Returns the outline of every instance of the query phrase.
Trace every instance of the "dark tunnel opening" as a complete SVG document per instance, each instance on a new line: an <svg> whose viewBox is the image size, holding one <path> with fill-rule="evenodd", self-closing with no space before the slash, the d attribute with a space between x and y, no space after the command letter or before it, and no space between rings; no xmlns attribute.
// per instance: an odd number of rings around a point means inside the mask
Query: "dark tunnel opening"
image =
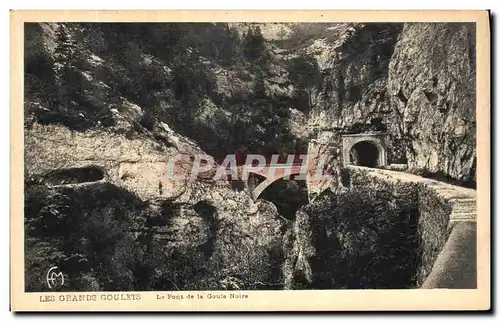
<svg viewBox="0 0 500 321"><path fill-rule="evenodd" d="M74 184L98 181L104 179L104 171L100 167L94 166L87 166L89 167L70 168L66 168L54 170L44 176L44 182L51 186L69 184Z"/></svg>
<svg viewBox="0 0 500 321"><path fill-rule="evenodd" d="M363 141L356 144L351 148L350 155L350 163L354 165L367 167L371 167L373 168L378 166L379 162L379 150L375 144L371 142L367 141Z"/></svg>

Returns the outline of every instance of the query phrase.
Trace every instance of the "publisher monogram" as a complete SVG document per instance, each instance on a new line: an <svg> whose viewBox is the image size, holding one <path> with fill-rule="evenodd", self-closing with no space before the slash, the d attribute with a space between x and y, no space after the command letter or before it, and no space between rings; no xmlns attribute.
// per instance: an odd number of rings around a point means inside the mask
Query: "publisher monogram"
<svg viewBox="0 0 500 321"><path fill-rule="evenodd" d="M48 270L46 279L48 287L51 289L55 287L59 287L64 285L64 276L62 272L57 273L58 267L53 267Z"/></svg>

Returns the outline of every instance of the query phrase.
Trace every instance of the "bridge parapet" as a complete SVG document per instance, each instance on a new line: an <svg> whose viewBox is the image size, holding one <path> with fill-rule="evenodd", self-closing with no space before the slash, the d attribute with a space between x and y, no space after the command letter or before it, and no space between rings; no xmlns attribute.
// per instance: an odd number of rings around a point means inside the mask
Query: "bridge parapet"
<svg viewBox="0 0 500 321"><path fill-rule="evenodd" d="M418 226L421 244L422 257L417 278L418 287L427 288L477 288L477 278L476 256L477 248L476 235L477 205L476 190L466 188L403 172L356 166L347 166L346 170L349 177L350 189L373 183L380 189L386 187L391 191L394 198L403 197L413 198L408 201L417 208L419 213ZM397 194L404 187L415 192L405 195Z"/></svg>

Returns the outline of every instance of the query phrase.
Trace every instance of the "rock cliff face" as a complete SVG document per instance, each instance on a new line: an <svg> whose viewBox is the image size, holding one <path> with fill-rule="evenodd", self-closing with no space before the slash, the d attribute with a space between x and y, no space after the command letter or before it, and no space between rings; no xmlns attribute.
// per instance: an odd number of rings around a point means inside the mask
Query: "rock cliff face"
<svg viewBox="0 0 500 321"><path fill-rule="evenodd" d="M287 220L280 216L275 206L264 200L254 201L246 191L234 190L230 184L206 179L195 181L173 181L165 174L166 163L176 150L157 145L146 137L130 140L106 132L82 133L70 133L66 127L34 125L27 133L26 148L26 175L29 179L26 192L27 204L32 204L39 197L45 198L40 208L54 207L59 214L56 226L75 224L85 225L101 224L103 233L110 233L114 222L119 229L128 235L125 239L139 247L137 254L131 249L131 256L161 266L149 273L135 288L159 288L165 289L200 288L226 289L279 287L282 281L280 276L281 240ZM75 289L86 290L112 289L114 285L102 285L102 279L92 274L90 263L77 270L76 274L68 273L75 281ZM50 224L38 225L37 217L44 217L44 212L31 212L32 205L26 211L27 225L46 232L54 227ZM85 228L71 232L75 242L84 242L93 231ZM36 252L37 242L33 243L27 239L27 246L32 248L34 258L42 254ZM80 278L98 278L98 288ZM54 197L40 195L35 191L42 186L45 193L56 193ZM31 290L40 290L39 284L28 282ZM87 256L87 247L77 250L78 255ZM45 266L53 263L47 262L39 269L42 274ZM123 282L112 277L111 284ZM131 274L131 270L125 269L124 274ZM109 242L106 246L113 248L113 243ZM187 173L192 165L187 163ZM192 271L185 274L183 268ZM90 175L96 171L101 175ZM190 149L181 150L186 154ZM76 177L78 172L85 173ZM151 261L145 259L152 256Z"/></svg>
<svg viewBox="0 0 500 321"><path fill-rule="evenodd" d="M476 151L475 74L475 28L473 24L438 24L406 24L395 47L389 68L387 88L391 99L389 101L393 110L393 132L399 143L406 147L406 157L410 168L422 169L436 173L442 173L462 181L475 182Z"/></svg>
<svg viewBox="0 0 500 321"><path fill-rule="evenodd" d="M387 102L387 97L386 87L388 75L388 67L398 35L402 27L402 24L357 24L355 25L341 25L332 30L334 35L331 40L316 41L306 52L312 54L318 61L318 66L323 75L322 81L314 99L315 103L309 119L309 126L319 130L332 130L339 131L348 130L355 126L361 126L383 119L391 113L391 109Z"/></svg>
<svg viewBox="0 0 500 321"><path fill-rule="evenodd" d="M326 27L327 33L322 30L317 31L310 44L299 51L301 55L312 58L316 63L317 72L321 75L318 80L309 90L310 98L310 111L308 115L309 140L308 151L316 159L328 156L332 157L331 164L334 169L335 178L331 186L338 186L342 161L342 134L374 130L386 130L386 124L390 122L392 113L386 88L388 76L388 67L398 35L402 28L402 24L336 24ZM320 193L326 186L316 186L308 191L312 197Z"/></svg>
<svg viewBox="0 0 500 321"><path fill-rule="evenodd" d="M130 94L130 90L140 90L139 79L129 79L130 66L118 64L118 58L111 55L104 57L95 50L85 37L94 37L95 41L114 43L89 26L43 24L28 26L27 31L27 65L25 105L25 132L26 220L27 229L33 231L33 238L28 237L26 246L30 248L27 260L27 286L30 291L44 290L41 274L52 263L64 268L73 282L73 290L154 289L174 290L183 289L264 289L281 287L282 237L287 220L278 214L276 206L264 200L253 200L250 193L225 181L213 181L213 173L200 174L193 180L189 179L195 155L206 155L199 143L187 135L206 143L211 138L201 136L189 126L202 126L209 130L220 130L220 122L229 122L231 116L206 96L196 98L199 103L190 124L179 124L178 107L188 108L187 102L179 103L176 99L162 96L150 104ZM138 68L166 82L173 81L167 64L154 56L143 53L135 57L140 59ZM218 84L216 97L223 100L235 92L224 83L229 80L232 87L234 74L222 70L215 78ZM188 157L175 168L175 174L188 175L186 179L177 182L167 175L167 163L180 154ZM78 85L66 89L58 77L68 76L57 69L66 67ZM240 69L243 88L253 88L253 78ZM196 61L201 73L220 68L216 66L203 67L207 60ZM189 75L171 86L187 86L186 81L195 82L199 80ZM74 250L61 247L64 242L79 244ZM219 136L213 136L215 143L204 145L213 152ZM93 253L94 246L102 246L98 253L107 252L103 257ZM116 81L119 77L126 88L121 93ZM196 94L205 95L204 88L191 88ZM54 238L41 243L42 235L50 234ZM76 48L80 50L78 58L72 58ZM166 122L179 131L188 131L182 135L175 131ZM127 55L138 54L134 51L124 50ZM63 60L57 57L60 51L64 52ZM186 73L185 64L177 67ZM62 253L51 259L50 253ZM94 270L97 265L103 266L102 270ZM214 108L222 112L214 116ZM71 97L64 102L64 95Z"/></svg>
<svg viewBox="0 0 500 321"><path fill-rule="evenodd" d="M389 135L389 162L407 162L410 170L445 176L458 180L469 186L473 186L475 181L475 34L473 24L416 24L356 25L339 27L341 35L333 41L323 40L317 41L306 50L317 59L323 75L320 88L314 92L314 105L308 119L311 134L320 145L329 146L328 152L336 156L341 145L338 136L343 133L364 132L371 130L383 130Z"/></svg>

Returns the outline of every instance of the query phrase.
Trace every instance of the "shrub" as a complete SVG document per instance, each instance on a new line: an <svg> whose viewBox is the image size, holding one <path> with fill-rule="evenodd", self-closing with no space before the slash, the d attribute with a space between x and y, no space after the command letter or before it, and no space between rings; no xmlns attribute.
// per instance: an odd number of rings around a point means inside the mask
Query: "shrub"
<svg viewBox="0 0 500 321"><path fill-rule="evenodd" d="M153 115L149 112L145 112L142 116L139 123L147 129L151 131L153 130L156 122L156 120Z"/></svg>
<svg viewBox="0 0 500 321"><path fill-rule="evenodd" d="M317 253L312 259L312 264L314 279L310 286L314 288L402 288L414 286L418 258L417 213L415 203L405 198L396 199L385 189L378 189L358 188L349 190L343 194L337 195L331 194L323 194L312 204L306 208L307 214L311 216L312 224L313 243Z"/></svg>

